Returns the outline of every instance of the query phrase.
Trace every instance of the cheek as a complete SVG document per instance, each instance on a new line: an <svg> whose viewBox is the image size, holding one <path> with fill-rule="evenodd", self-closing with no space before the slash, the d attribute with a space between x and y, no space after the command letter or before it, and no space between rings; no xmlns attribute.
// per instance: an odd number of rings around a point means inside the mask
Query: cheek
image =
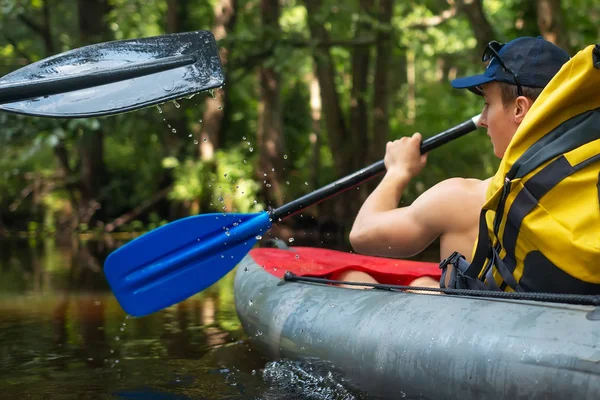
<svg viewBox="0 0 600 400"><path fill-rule="evenodd" d="M488 124L495 130L501 131L506 125L508 121L507 122L506 110L501 106L494 106L489 109L488 116Z"/></svg>

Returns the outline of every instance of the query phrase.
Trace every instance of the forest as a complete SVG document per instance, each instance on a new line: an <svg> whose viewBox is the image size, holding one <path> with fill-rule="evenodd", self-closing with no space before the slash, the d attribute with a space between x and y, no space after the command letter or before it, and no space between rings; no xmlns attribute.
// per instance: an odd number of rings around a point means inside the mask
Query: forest
<svg viewBox="0 0 600 400"><path fill-rule="evenodd" d="M455 77L482 71L481 53L490 40L505 42L520 36L542 36L573 54L599 39L600 3L593 0L356 0L342 1L325 0L2 0L0 16L0 76L36 61L86 44L196 30L210 30L217 40L227 82L223 88L186 99L116 116L84 119L50 119L0 113L0 236L23 235L90 236L135 235L181 217L210 212L250 212L277 207L383 158L386 142L418 131L428 138L479 113L484 101L470 92L452 89L449 82ZM282 222L272 231L275 236L303 243L347 247L347 234L360 205L377 183L377 178ZM452 176L483 178L493 175L498 163L483 129L433 151L424 170L413 181L401 201L406 204L435 183Z"/></svg>

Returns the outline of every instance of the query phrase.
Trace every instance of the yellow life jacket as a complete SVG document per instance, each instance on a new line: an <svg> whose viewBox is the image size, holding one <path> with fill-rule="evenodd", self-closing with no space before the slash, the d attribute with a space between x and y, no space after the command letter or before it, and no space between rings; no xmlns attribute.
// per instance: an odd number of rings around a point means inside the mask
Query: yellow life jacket
<svg viewBox="0 0 600 400"><path fill-rule="evenodd" d="M456 259L446 262L455 265L454 278L442 277L441 287L450 287L526 292L541 292L587 294L600 294L600 45L592 45L581 51L563 66L534 103L508 146L497 172L492 179L481 214L479 235L470 266L463 259L460 267Z"/></svg>

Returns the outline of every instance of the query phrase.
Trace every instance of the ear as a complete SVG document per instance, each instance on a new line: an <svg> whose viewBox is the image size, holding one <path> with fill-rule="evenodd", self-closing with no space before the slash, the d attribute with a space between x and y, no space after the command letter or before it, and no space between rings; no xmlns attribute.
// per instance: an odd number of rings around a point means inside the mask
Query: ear
<svg viewBox="0 0 600 400"><path fill-rule="evenodd" d="M514 115L515 123L520 124L523 120L531 107L533 103L531 100L524 96L520 96L515 100Z"/></svg>

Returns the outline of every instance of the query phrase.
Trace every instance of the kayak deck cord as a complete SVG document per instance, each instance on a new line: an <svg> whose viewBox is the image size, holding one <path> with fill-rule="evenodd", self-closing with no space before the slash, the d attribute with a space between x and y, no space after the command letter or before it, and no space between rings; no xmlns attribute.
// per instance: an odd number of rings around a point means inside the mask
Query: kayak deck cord
<svg viewBox="0 0 600 400"><path fill-rule="evenodd" d="M408 286L400 285L378 284L363 282L353 282L332 280L324 278L308 277L298 276L286 270L283 280L290 282L304 282L322 284L326 284L358 286L369 286L375 289L390 291L417 291L438 292L453 295L457 295L482 297L508 299L527 300L546 302L600 306L600 295L563 294L535 292L507 292L464 289L439 288Z"/></svg>

